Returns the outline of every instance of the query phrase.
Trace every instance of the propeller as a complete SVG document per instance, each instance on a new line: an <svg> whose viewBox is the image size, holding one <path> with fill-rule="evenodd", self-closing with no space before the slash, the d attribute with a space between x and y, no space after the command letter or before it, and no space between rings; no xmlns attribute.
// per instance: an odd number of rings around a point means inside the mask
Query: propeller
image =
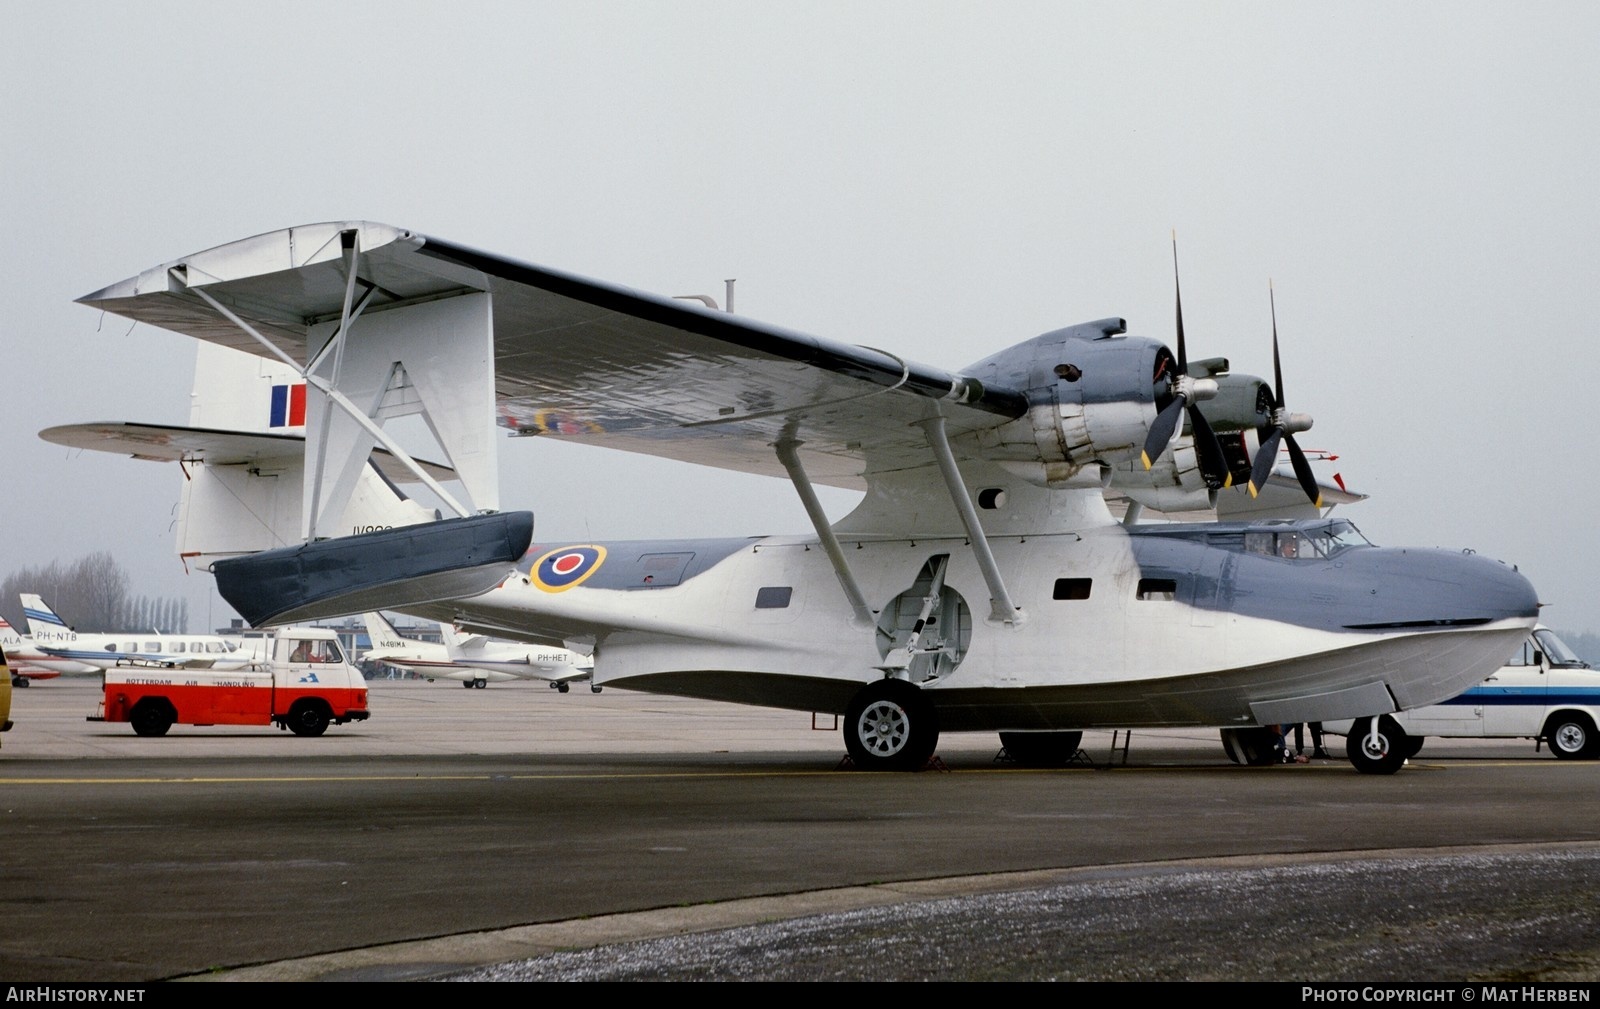
<svg viewBox="0 0 1600 1009"><path fill-rule="evenodd" d="M1263 431L1263 436L1253 464L1249 487L1253 499L1271 475L1277 455L1280 441L1287 445L1293 469L1302 488L1315 507L1322 508L1322 498L1320 489L1306 457L1294 438L1294 432L1308 430L1312 425L1312 418L1303 414L1291 414L1286 411L1275 311L1275 297L1269 280L1269 303L1271 307L1274 363L1274 392L1272 421Z"/></svg>
<svg viewBox="0 0 1600 1009"><path fill-rule="evenodd" d="M1173 398L1160 411L1149 429L1141 458L1147 471L1152 468L1153 462L1168 446L1177 429L1180 415L1187 411L1201 472L1209 489L1215 490L1231 486L1232 478L1225 456L1212 428L1198 407L1197 400L1213 397L1217 391L1216 383L1209 380L1196 380L1188 374L1175 235L1173 243L1177 357L1176 371L1169 380ZM1163 369L1158 366L1157 379Z"/></svg>

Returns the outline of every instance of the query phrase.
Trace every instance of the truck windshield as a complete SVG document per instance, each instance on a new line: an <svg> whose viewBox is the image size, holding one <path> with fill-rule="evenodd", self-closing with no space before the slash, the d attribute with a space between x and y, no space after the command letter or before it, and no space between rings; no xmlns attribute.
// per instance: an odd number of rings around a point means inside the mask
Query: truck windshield
<svg viewBox="0 0 1600 1009"><path fill-rule="evenodd" d="M1583 660L1552 631L1545 629L1539 629L1534 632L1535 639L1547 657L1552 667L1575 668L1589 668L1589 664Z"/></svg>

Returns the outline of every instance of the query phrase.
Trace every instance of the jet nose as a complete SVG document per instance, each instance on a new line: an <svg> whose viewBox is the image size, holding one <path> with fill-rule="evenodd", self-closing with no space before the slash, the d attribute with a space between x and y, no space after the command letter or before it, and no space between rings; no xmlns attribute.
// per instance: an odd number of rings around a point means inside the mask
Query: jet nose
<svg viewBox="0 0 1600 1009"><path fill-rule="evenodd" d="M1510 619L1536 621L1540 604L1532 584L1514 566L1467 551L1392 549L1375 550L1373 574L1377 576L1371 591L1380 623L1390 626L1470 626Z"/></svg>

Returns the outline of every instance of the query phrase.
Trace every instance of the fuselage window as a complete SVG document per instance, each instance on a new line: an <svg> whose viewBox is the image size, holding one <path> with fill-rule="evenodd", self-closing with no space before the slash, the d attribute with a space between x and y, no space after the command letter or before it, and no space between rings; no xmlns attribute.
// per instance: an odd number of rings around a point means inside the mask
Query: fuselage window
<svg viewBox="0 0 1600 1009"><path fill-rule="evenodd" d="M1085 600L1090 598L1092 579L1088 578L1059 578L1055 580L1052 598L1056 600Z"/></svg>
<svg viewBox="0 0 1600 1009"><path fill-rule="evenodd" d="M789 606L792 595L792 587L787 586L779 587L763 587L758 590L755 605L756 609L768 609L785 608Z"/></svg>
<svg viewBox="0 0 1600 1009"><path fill-rule="evenodd" d="M1140 579L1138 584L1136 598L1140 600L1167 601L1175 601L1177 590L1176 581L1171 579L1149 578Z"/></svg>

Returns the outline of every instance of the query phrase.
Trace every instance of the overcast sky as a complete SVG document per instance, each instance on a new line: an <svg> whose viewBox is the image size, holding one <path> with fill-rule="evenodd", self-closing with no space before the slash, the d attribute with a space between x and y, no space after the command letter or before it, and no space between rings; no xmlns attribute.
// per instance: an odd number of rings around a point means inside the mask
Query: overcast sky
<svg viewBox="0 0 1600 1009"><path fill-rule="evenodd" d="M1600 537L1591 514L1600 489L1592 447L1599 297L1600 7L1591 3L1476 4L672 3L39 4L10 7L0 39L4 379L0 393L6 464L0 572L109 549L131 570L134 593L188 594L197 619L231 617L204 574L184 576L171 536L180 476L176 468L62 449L36 438L44 426L101 419L184 423L194 351L188 338L104 316L72 300L163 261L264 231L323 220L370 219L662 294L722 293L722 279L737 276L740 314L954 368L1060 325L1120 314L1136 333L1172 339L1170 229L1179 233L1190 354L1231 357L1236 370L1271 376L1267 278L1275 280L1289 404L1317 418L1301 444L1338 452L1346 482L1373 498L1344 512L1379 544L1470 548L1521 566L1550 605L1546 621L1571 631L1600 631ZM810 528L788 484L526 438L505 446L503 505L534 510L539 540L797 532ZM853 498L826 497L836 518Z"/></svg>

